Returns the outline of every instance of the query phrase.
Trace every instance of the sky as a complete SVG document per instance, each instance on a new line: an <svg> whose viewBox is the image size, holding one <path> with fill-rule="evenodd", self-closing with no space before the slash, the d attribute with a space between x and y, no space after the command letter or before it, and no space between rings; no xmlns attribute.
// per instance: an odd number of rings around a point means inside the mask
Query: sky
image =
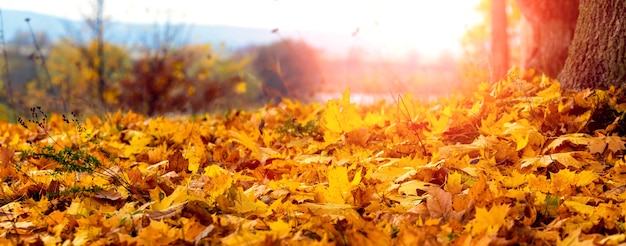
<svg viewBox="0 0 626 246"><path fill-rule="evenodd" d="M458 54L461 50L460 39L467 28L479 22L481 17L474 9L480 0L298 0L122 0L104 0L104 17L114 21L123 21L143 23L165 22L239 26L296 31L314 31L350 35L356 34L355 38L374 51L391 56L399 56L413 52L434 57L444 52ZM2 1L0 8L33 11L78 20L86 16L93 16L95 0L25 0L21 1Z"/></svg>

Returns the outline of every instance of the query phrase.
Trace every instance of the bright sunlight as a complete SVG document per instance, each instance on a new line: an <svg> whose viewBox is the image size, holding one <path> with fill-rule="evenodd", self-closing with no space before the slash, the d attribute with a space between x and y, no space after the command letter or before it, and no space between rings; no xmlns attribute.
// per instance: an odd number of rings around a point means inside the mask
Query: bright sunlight
<svg viewBox="0 0 626 246"><path fill-rule="evenodd" d="M268 0L202 1L202 7L198 6L198 1L190 0L169 1L165 0L135 0L133 1L104 1L104 16L112 21L147 23L164 22L216 25L262 28L269 30L278 28L280 32L298 37L299 32L310 31L335 34L350 40L351 34L357 39L347 44L352 45L357 44L366 46L378 55L387 58L401 56L408 52L416 52L433 58L444 52L460 53L459 40L468 27L480 21L480 16L474 10L478 0L407 1L403 0L384 1L378 0L361 1L301 0L292 1L278 0ZM34 11L77 20L93 15L93 2L78 0L63 0L51 2L44 0L32 0L30 1L7 1L2 4L2 8ZM341 50L343 44L321 43L316 45L323 49Z"/></svg>

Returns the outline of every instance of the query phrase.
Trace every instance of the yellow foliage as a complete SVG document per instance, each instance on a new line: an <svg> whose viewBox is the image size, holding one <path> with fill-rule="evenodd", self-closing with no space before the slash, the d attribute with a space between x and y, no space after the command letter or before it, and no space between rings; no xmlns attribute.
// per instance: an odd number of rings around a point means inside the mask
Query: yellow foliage
<svg viewBox="0 0 626 246"><path fill-rule="evenodd" d="M328 100L327 107L322 116L322 126L326 128L329 132L336 133L340 133L349 132L356 129L361 127L363 124L363 120L359 112L357 112L355 104L350 103L350 91L346 90L342 95L341 100Z"/></svg>
<svg viewBox="0 0 626 246"><path fill-rule="evenodd" d="M195 147L190 147L192 148L185 149L183 152L183 157L187 159L189 163L188 164L188 170L192 172L192 173L196 173L200 167L201 157Z"/></svg>
<svg viewBox="0 0 626 246"><path fill-rule="evenodd" d="M242 82L238 82L235 86L235 90L234 90L236 94L242 94L246 93L247 89L247 85L245 81L240 81Z"/></svg>
<svg viewBox="0 0 626 246"><path fill-rule="evenodd" d="M484 233L488 235L492 234L497 232L501 227L506 225L506 218L508 213L510 209L509 205L494 205L491 209L481 208L476 208L476 216L475 220L471 224L471 233L474 235L478 235Z"/></svg>
<svg viewBox="0 0 626 246"><path fill-rule="evenodd" d="M184 116L148 118L132 113L115 113L103 118L89 118L76 129L57 115L52 115L39 125L27 121L24 125L1 122L0 166L1 190L6 202L0 212L0 231L18 244L34 243L32 231L40 233L37 240L51 244L269 244L344 245L513 244L542 241L546 244L597 243L617 244L626 242L620 224L626 210L626 173L623 118L622 94L615 91L598 92L599 100L588 99L590 91L564 92L555 80L538 77L529 81L509 78L489 87L485 84L471 97L442 99L432 103L421 103L407 95L391 103L363 106L351 103L349 91L323 105L305 105L290 99L255 112L237 111L227 115L205 115L200 119ZM608 119L597 116L600 108L615 110L617 117ZM601 125L599 130L589 125Z"/></svg>
<svg viewBox="0 0 626 246"><path fill-rule="evenodd" d="M178 205L187 201L189 197L187 193L187 189L183 186L178 186L170 195L164 198L160 201L154 203L151 207L154 210L162 210L167 209L173 206Z"/></svg>

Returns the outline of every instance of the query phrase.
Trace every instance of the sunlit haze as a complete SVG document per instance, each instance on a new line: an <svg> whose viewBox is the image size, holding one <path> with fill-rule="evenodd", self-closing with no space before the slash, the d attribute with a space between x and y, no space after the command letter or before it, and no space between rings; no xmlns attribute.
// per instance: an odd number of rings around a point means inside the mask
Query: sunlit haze
<svg viewBox="0 0 626 246"><path fill-rule="evenodd" d="M480 17L474 10L477 0L423 0L403 1L399 0L385 1L380 0L360 1L302 0L216 0L203 1L181 0L174 1L160 0L106 0L104 4L104 16L113 21L123 21L145 23L163 22L237 26L273 29L278 28L280 32L314 31L342 35L353 39L354 44L362 46L369 51L382 57L397 57L412 52L428 57L435 57L444 52L451 54L458 54L460 50L459 40L467 28L478 22ZM12 9L32 11L78 20L93 15L95 1L75 0L31 0L27 1L4 1L0 6L4 9ZM332 43L319 45L331 47Z"/></svg>

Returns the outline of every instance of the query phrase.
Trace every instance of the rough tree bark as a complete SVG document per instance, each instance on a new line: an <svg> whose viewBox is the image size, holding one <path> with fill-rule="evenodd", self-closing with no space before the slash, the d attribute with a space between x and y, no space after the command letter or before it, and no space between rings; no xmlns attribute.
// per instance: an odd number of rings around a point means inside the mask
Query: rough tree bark
<svg viewBox="0 0 626 246"><path fill-rule="evenodd" d="M558 79L567 87L576 89L591 88L605 89L613 85L621 85L626 84L626 0L580 0L580 12L573 39L569 50L569 54L564 68Z"/></svg>
<svg viewBox="0 0 626 246"><path fill-rule="evenodd" d="M525 26L522 33L522 50L521 65L522 69L526 69L533 68L551 77L556 77L562 69L568 55L568 48L573 37L578 15L578 0L518 0L517 2L524 18L523 22Z"/></svg>
<svg viewBox="0 0 626 246"><path fill-rule="evenodd" d="M492 58L491 56L492 72L491 77L492 81L497 81L505 76L509 67L509 51L507 29L506 1L502 0L492 0L491 12L492 16L491 35L491 48Z"/></svg>

